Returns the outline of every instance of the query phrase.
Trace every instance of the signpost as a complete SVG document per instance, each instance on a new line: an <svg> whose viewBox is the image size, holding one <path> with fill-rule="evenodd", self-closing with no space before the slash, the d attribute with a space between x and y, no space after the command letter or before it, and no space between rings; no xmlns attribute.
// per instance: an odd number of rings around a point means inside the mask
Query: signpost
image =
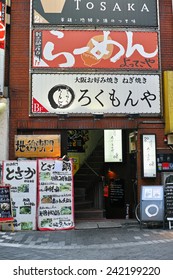
<svg viewBox="0 0 173 280"><path fill-rule="evenodd" d="M141 189L141 200L140 205L141 221L141 225L142 223L143 222L163 222L163 227L164 225L164 186L160 185L150 185L146 186L142 186Z"/></svg>

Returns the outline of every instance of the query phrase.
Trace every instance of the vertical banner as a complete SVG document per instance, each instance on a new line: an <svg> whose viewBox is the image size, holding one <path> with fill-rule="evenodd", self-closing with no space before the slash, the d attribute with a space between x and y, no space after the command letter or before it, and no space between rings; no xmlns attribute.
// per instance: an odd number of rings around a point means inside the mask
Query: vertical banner
<svg viewBox="0 0 173 280"><path fill-rule="evenodd" d="M4 66L5 60L5 0L0 0L0 96L3 95L4 82L5 64Z"/></svg>
<svg viewBox="0 0 173 280"><path fill-rule="evenodd" d="M73 179L73 175L72 160L66 160L58 159L60 160L43 159L39 159L38 162L38 224L38 230L59 230L70 229L74 228L74 202Z"/></svg>
<svg viewBox="0 0 173 280"><path fill-rule="evenodd" d="M144 179L145 178L155 178L156 176L156 135L154 134L143 134L142 137L142 166L143 170L142 170Z"/></svg>
<svg viewBox="0 0 173 280"><path fill-rule="evenodd" d="M104 161L107 162L121 162L123 161L122 148L122 131L121 129L117 129L115 130L104 130Z"/></svg>
<svg viewBox="0 0 173 280"><path fill-rule="evenodd" d="M36 166L37 162L34 160L14 161L10 160L3 162L3 182L6 184L10 184L11 186L12 209L13 213L14 221L14 226L15 230L36 230L36 199L37 181Z"/></svg>

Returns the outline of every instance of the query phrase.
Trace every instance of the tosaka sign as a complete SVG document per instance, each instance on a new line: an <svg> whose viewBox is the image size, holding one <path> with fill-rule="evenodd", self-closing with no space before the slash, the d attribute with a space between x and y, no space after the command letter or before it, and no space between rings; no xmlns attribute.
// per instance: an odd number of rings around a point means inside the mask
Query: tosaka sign
<svg viewBox="0 0 173 280"><path fill-rule="evenodd" d="M33 0L32 3L32 18L33 24L46 24L65 25L104 26L111 26L150 27L158 27L157 16L157 0L104 0L106 1L98 0Z"/></svg>

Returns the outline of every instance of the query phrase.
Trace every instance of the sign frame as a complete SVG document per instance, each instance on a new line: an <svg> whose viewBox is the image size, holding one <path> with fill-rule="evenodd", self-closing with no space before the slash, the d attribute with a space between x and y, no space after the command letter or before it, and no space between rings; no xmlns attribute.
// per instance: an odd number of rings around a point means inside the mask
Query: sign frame
<svg viewBox="0 0 173 280"><path fill-rule="evenodd" d="M14 221L13 214L11 198L11 185L7 184L1 184L0 187L0 223L7 222L12 222ZM7 211L9 212L8 217L2 217L1 214L2 216L2 211ZM6 196L3 198L2 199L2 203L1 200L1 196ZM6 198L6 201L5 199Z"/></svg>
<svg viewBox="0 0 173 280"><path fill-rule="evenodd" d="M16 158L37 158L52 157L50 158L56 157L56 158L61 156L61 136L60 134L57 134L53 135L15 135L15 141L14 145L15 155Z"/></svg>
<svg viewBox="0 0 173 280"><path fill-rule="evenodd" d="M159 73L151 74L122 74L109 72L109 73L70 73L55 72L47 73L31 73L30 116L55 116L63 114L76 116L85 115L91 116L97 113L99 114L112 115L120 115L139 114L142 116L157 116L161 114L161 94L160 75ZM63 92L63 97L68 91L69 100L64 100L65 104L62 103L62 99L59 105L58 96L61 88ZM146 99L148 94L151 94L150 99L154 100L154 104L148 104ZM133 106L132 105L131 92L135 100ZM111 94L116 98L112 99ZM139 82L138 78L141 79Z"/></svg>
<svg viewBox="0 0 173 280"><path fill-rule="evenodd" d="M61 69L112 69L122 71L132 70L137 71L158 71L160 68L159 45L159 35L157 31L142 31L98 30L60 30L56 28L50 29L34 29L32 33L32 69L46 69L53 70L58 68Z"/></svg>
<svg viewBox="0 0 173 280"><path fill-rule="evenodd" d="M142 154L142 174L143 178L156 178L157 174L157 163L156 144L156 134L151 134L147 133L141 135L141 140L142 150L141 148ZM150 168L153 167L153 169Z"/></svg>
<svg viewBox="0 0 173 280"><path fill-rule="evenodd" d="M59 7L59 4L54 3L50 5L47 0L33 0L31 8L32 8L32 25L47 25L76 26L104 26L145 27L158 27L158 17L157 13L158 1L156 0L135 0L131 1L127 0L119 0L115 3L111 0L104 1L98 0L94 0L90 1L86 0L81 1L75 0L71 1L65 0L61 0L63 6Z"/></svg>

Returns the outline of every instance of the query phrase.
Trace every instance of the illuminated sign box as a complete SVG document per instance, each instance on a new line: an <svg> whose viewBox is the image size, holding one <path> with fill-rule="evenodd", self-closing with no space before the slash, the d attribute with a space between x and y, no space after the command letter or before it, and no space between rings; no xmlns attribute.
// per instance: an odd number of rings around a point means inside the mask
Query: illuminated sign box
<svg viewBox="0 0 173 280"><path fill-rule="evenodd" d="M78 73L58 73L54 74L48 73L50 74L32 74L31 77L32 104L31 113L35 115L50 115L50 113L55 116L58 114L93 114L98 113L107 114L151 114L149 115L160 114L160 74L142 75L128 75L130 74L125 75L109 73L90 74Z"/></svg>
<svg viewBox="0 0 173 280"><path fill-rule="evenodd" d="M156 165L156 135L154 134L143 134L142 137L142 169L143 177L154 178L156 177L156 170L157 166Z"/></svg>
<svg viewBox="0 0 173 280"><path fill-rule="evenodd" d="M57 68L84 68L91 69L96 68L129 70L158 70L159 68L158 32L133 31L85 30L60 30L56 29L50 30L41 30L35 29L33 32L32 48L33 52L32 68L48 68L52 69Z"/></svg>
<svg viewBox="0 0 173 280"><path fill-rule="evenodd" d="M104 130L104 161L107 162L121 162L123 161L122 150L122 131L121 129L117 129L115 130Z"/></svg>
<svg viewBox="0 0 173 280"><path fill-rule="evenodd" d="M61 155L61 140L60 135L16 135L15 138L15 156L18 158L29 158L56 157L60 157Z"/></svg>
<svg viewBox="0 0 173 280"><path fill-rule="evenodd" d="M82 26L118 26L147 27L149 26L154 27L158 27L157 16L157 0L135 0L131 1L127 0L104 0L106 1L98 0L57 0L32 0L32 18L33 24L56 25L75 26L73 25Z"/></svg>

